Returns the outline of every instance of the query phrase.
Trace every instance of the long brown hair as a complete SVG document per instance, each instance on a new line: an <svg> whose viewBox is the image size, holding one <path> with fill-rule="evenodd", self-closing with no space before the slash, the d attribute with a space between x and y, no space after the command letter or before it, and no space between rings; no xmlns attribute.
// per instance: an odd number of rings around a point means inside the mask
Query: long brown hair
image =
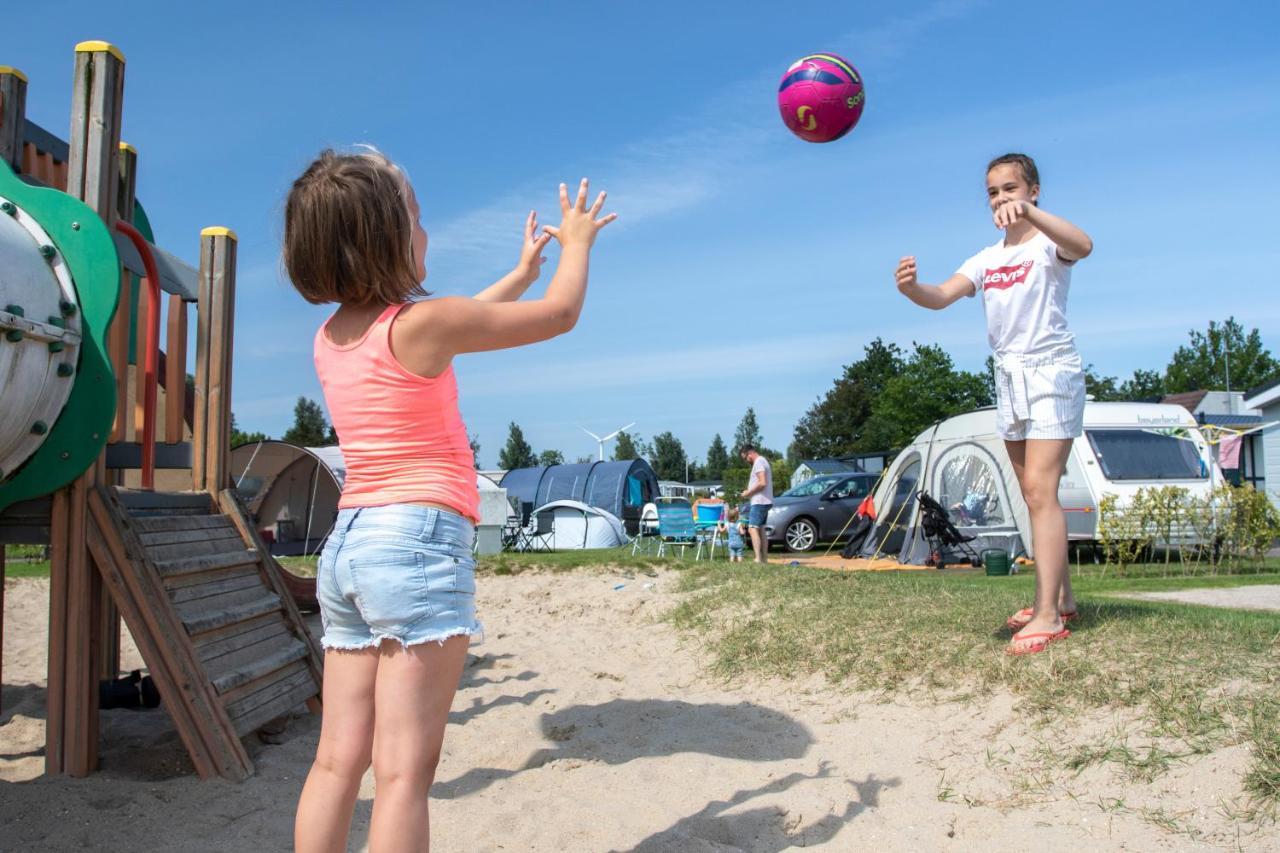
<svg viewBox="0 0 1280 853"><path fill-rule="evenodd" d="M293 184L286 199L283 257L291 282L305 300L314 304L334 302L356 305L405 302L411 296L427 296L419 280L413 252L413 225L408 205L409 184L402 170L378 150L370 148L359 152L342 154L326 148Z"/></svg>

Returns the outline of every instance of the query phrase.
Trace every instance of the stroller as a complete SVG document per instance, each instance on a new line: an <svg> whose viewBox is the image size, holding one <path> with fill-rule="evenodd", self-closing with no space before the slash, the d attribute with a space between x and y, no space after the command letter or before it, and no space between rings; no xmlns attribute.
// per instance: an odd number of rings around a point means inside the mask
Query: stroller
<svg viewBox="0 0 1280 853"><path fill-rule="evenodd" d="M977 537L963 535L952 522L946 509L938 502L924 491L919 491L916 496L921 508L921 527L930 551L924 565L942 569L949 563L959 562L956 558L966 560L975 568L982 566L982 560L972 546L968 544Z"/></svg>

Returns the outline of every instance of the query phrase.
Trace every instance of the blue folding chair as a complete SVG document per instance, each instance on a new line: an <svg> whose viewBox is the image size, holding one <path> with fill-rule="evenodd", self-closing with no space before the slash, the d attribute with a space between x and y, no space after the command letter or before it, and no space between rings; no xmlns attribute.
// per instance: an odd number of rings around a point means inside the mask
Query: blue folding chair
<svg viewBox="0 0 1280 853"><path fill-rule="evenodd" d="M695 529L707 544L709 549L708 558L714 560L714 553L720 541L719 528L726 517L726 510L727 506L723 501L701 499L694 506L695 517L694 522Z"/></svg>
<svg viewBox="0 0 1280 853"><path fill-rule="evenodd" d="M681 559L689 547L696 547L695 560L700 559L703 538L696 529L691 505L685 498L661 498L657 503L659 537L658 556L663 556L668 548L679 548Z"/></svg>

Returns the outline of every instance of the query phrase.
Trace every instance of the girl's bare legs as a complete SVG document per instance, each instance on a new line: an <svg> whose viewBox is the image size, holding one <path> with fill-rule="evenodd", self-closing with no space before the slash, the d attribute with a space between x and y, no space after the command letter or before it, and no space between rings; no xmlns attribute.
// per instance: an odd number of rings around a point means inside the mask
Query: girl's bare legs
<svg viewBox="0 0 1280 853"><path fill-rule="evenodd" d="M428 793L434 778L450 710L465 662L470 638L461 635L441 643L429 642L404 648L394 641L384 642L378 664L376 695L377 713L373 738L373 764L376 788L369 840L370 853L422 853L429 850Z"/></svg>
<svg viewBox="0 0 1280 853"><path fill-rule="evenodd" d="M1030 514L1036 570L1036 595L1031 622L1018 633L1034 633L1062 630L1060 612L1073 611L1076 606L1070 584L1065 515L1058 500L1058 487L1072 444L1072 439L1029 439L1024 441L1005 441L1006 446Z"/></svg>
<svg viewBox="0 0 1280 853"><path fill-rule="evenodd" d="M295 848L298 853L344 853L356 798L361 781L371 762L374 727L374 693L380 655L376 648L354 651L326 650L324 662L322 726L316 756L301 794L295 822Z"/></svg>

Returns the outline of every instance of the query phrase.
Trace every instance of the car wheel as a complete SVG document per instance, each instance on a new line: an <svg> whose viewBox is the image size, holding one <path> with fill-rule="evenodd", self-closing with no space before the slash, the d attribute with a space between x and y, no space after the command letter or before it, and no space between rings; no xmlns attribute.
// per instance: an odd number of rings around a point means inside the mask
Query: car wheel
<svg viewBox="0 0 1280 853"><path fill-rule="evenodd" d="M804 552L813 548L817 541L817 530L812 521L804 518L794 520L788 525L785 531L784 537L789 550L796 552Z"/></svg>

